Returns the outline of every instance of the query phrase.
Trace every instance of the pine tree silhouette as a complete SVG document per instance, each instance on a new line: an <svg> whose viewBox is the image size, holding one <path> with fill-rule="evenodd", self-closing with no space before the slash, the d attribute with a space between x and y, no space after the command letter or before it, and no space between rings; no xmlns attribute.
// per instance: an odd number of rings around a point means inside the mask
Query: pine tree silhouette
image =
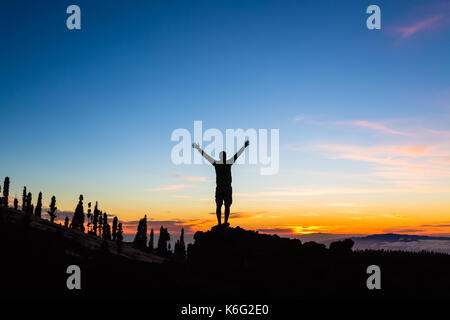
<svg viewBox="0 0 450 320"><path fill-rule="evenodd" d="M110 226L108 223L108 216L106 212L103 215L103 232L102 236L104 240L111 240L111 231Z"/></svg>
<svg viewBox="0 0 450 320"><path fill-rule="evenodd" d="M140 249L144 249L146 248L147 240L147 216L145 215L139 222L136 235L134 241L135 246Z"/></svg>
<svg viewBox="0 0 450 320"><path fill-rule="evenodd" d="M74 213L71 224L71 228L79 231L84 232L84 216L83 199L83 195L79 195L79 201Z"/></svg>
<svg viewBox="0 0 450 320"><path fill-rule="evenodd" d="M103 222L102 211L99 212L98 225L99 234L100 238L102 236Z"/></svg>
<svg viewBox="0 0 450 320"><path fill-rule="evenodd" d="M56 209L57 211L56 202L56 197L54 196L52 196L50 205L49 206L49 210L47 211L49 215L51 223L52 222L54 222L54 220L56 217Z"/></svg>
<svg viewBox="0 0 450 320"><path fill-rule="evenodd" d="M184 230L182 227L180 238L175 244L174 251L175 258L178 260L184 261L186 258L186 249L184 239Z"/></svg>
<svg viewBox="0 0 450 320"><path fill-rule="evenodd" d="M105 223L103 227L103 231L102 238L105 240L111 240L111 231L110 226L107 222L106 225Z"/></svg>
<svg viewBox="0 0 450 320"><path fill-rule="evenodd" d="M146 248L147 244L147 216L145 215L143 219L142 227L142 231L141 236L142 234L142 240L141 238L143 248Z"/></svg>
<svg viewBox="0 0 450 320"><path fill-rule="evenodd" d="M26 211L27 203L26 205L27 199L27 193L26 186L24 186L22 198L22 211L25 212L26 212Z"/></svg>
<svg viewBox="0 0 450 320"><path fill-rule="evenodd" d="M112 231L112 240L115 241L117 237L118 218L115 216L113 220Z"/></svg>
<svg viewBox="0 0 450 320"><path fill-rule="evenodd" d="M121 252L122 245L123 241L123 234L122 223L119 223L118 226L117 237L116 244L117 242L118 251Z"/></svg>
<svg viewBox="0 0 450 320"><path fill-rule="evenodd" d="M157 253L161 255L165 252L165 244L163 244L163 237L164 229L162 225L160 228L160 230L158 242L157 249Z"/></svg>
<svg viewBox="0 0 450 320"><path fill-rule="evenodd" d="M157 253L162 256L167 256L168 254L168 249L167 251L168 245L167 247L167 242L170 241L170 235L167 229L162 226L161 225L159 238L158 240L158 244Z"/></svg>
<svg viewBox="0 0 450 320"><path fill-rule="evenodd" d="M2 206L7 207L8 207L9 191L10 181L9 177L5 177L4 182L3 189Z"/></svg>
<svg viewBox="0 0 450 320"><path fill-rule="evenodd" d="M99 216L98 203L97 201L94 208L93 219L93 234L97 235L98 222Z"/></svg>
<svg viewBox="0 0 450 320"><path fill-rule="evenodd" d="M39 192L38 198L35 211L35 216L41 218L42 204L42 192Z"/></svg>
<svg viewBox="0 0 450 320"><path fill-rule="evenodd" d="M152 228L151 230L149 244L149 251L152 252L154 251L154 231Z"/></svg>
<svg viewBox="0 0 450 320"><path fill-rule="evenodd" d="M30 215L34 214L33 213L32 196L31 192L29 192L26 198L26 213Z"/></svg>
<svg viewBox="0 0 450 320"><path fill-rule="evenodd" d="M91 207L91 202L88 203L87 219L88 223L87 222L88 232L90 234L92 234L92 222L91 224L92 220Z"/></svg>
<svg viewBox="0 0 450 320"><path fill-rule="evenodd" d="M14 198L14 209L17 210L18 210L18 199L16 198Z"/></svg>

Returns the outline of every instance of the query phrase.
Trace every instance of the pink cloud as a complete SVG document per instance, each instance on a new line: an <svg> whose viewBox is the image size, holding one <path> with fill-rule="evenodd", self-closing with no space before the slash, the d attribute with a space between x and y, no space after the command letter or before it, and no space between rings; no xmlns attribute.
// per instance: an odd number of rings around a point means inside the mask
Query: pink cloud
<svg viewBox="0 0 450 320"><path fill-rule="evenodd" d="M352 126L361 127L372 130L387 134L398 135L402 135L406 136L409 135L408 133L392 129L383 124L379 122L368 121L366 120L344 121L325 122L315 121L309 120L308 123L313 125L324 126ZM299 121L301 120L296 120Z"/></svg>
<svg viewBox="0 0 450 320"><path fill-rule="evenodd" d="M170 191L182 189L188 188L192 188L192 186L188 185L171 185L167 186L164 186L150 189L150 191Z"/></svg>
<svg viewBox="0 0 450 320"><path fill-rule="evenodd" d="M401 38L405 39L415 34L420 31L437 27L438 25L446 16L445 14L439 13L440 14L435 14L427 18L418 20L407 26L403 26L397 27L393 29L394 31L395 32L400 34Z"/></svg>
<svg viewBox="0 0 450 320"><path fill-rule="evenodd" d="M450 165L450 157L446 158L442 158L436 159L434 161L437 163L446 165Z"/></svg>
<svg viewBox="0 0 450 320"><path fill-rule="evenodd" d="M393 130L382 124L374 122L370 122L365 120L357 120L359 121L354 121L350 123L353 125L358 126L378 131L384 133L396 135L407 135L406 133L399 131Z"/></svg>

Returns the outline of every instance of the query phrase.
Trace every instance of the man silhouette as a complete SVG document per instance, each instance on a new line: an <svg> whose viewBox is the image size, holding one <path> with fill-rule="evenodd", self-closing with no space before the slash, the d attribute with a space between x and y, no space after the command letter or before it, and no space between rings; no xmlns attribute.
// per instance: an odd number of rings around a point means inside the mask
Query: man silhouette
<svg viewBox="0 0 450 320"><path fill-rule="evenodd" d="M226 153L227 152L223 151L219 154L220 160L217 161L207 154L201 149L197 143L194 143L192 146L200 152L203 157L214 166L216 173L216 189L215 193L216 207L216 213L218 221L218 225L221 226L221 212L222 204L226 205L225 206L224 217L224 225L228 227L228 220L230 213L230 207L232 203L232 189L231 184L232 180L231 175L231 166L236 160L244 151L247 146L249 145L249 141L246 141L243 147L231 158L226 160Z"/></svg>

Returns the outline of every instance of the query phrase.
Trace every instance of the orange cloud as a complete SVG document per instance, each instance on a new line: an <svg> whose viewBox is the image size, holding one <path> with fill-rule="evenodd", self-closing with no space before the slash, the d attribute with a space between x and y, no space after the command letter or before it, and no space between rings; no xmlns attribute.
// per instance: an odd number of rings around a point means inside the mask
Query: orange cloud
<svg viewBox="0 0 450 320"><path fill-rule="evenodd" d="M260 211L258 212L231 212L230 214L230 218L236 219L240 219L245 218L243 219L252 218L258 218L263 216L266 212L264 211ZM217 214L214 212L213 212L208 213L215 216Z"/></svg>
<svg viewBox="0 0 450 320"><path fill-rule="evenodd" d="M277 227L267 228L259 228L258 231L265 233L288 235L302 235L316 233L321 233L326 232L330 230L330 228L325 226L275 226Z"/></svg>
<svg viewBox="0 0 450 320"><path fill-rule="evenodd" d="M327 206L334 207L359 207L359 205L358 204L350 203L331 203L327 204Z"/></svg>
<svg viewBox="0 0 450 320"><path fill-rule="evenodd" d="M409 219L407 218L409 217L395 214L382 214L381 216L386 218L395 219L404 220Z"/></svg>

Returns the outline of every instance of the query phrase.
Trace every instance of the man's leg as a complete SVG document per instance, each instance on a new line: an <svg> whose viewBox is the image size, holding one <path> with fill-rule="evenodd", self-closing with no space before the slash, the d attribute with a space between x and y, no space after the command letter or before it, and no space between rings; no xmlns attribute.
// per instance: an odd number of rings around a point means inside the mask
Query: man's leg
<svg viewBox="0 0 450 320"><path fill-rule="evenodd" d="M221 210L222 204L216 203L216 216L217 214L218 225L221 225Z"/></svg>
<svg viewBox="0 0 450 320"><path fill-rule="evenodd" d="M228 223L228 219L230 214L230 205L226 204L225 206L224 217L224 224L227 224Z"/></svg>
<svg viewBox="0 0 450 320"><path fill-rule="evenodd" d="M232 190L231 185L226 191L224 195L224 203L225 207L224 218L224 224L227 224L230 213L230 207L232 203Z"/></svg>
<svg viewBox="0 0 450 320"><path fill-rule="evenodd" d="M220 190L217 186L215 192L216 211L216 213L219 227L221 224L221 209L223 201Z"/></svg>

